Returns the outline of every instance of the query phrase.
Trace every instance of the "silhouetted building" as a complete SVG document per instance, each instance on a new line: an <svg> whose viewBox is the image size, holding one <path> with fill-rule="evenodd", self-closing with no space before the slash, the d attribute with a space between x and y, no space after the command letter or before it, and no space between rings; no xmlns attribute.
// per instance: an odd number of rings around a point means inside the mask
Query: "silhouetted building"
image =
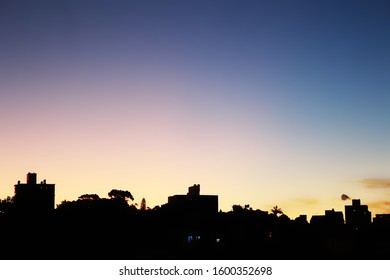
<svg viewBox="0 0 390 280"><path fill-rule="evenodd" d="M331 210L327 210L325 211L325 215L313 215L310 221L310 224L317 226L330 226L328 227L344 225L344 221L343 214L341 211L336 211L333 209Z"/></svg>
<svg viewBox="0 0 390 280"><path fill-rule="evenodd" d="M361 226L369 225L371 222L371 213L372 212L368 211L368 205L361 205L360 200L361 199L353 199L352 201L352 205L346 205L345 208L346 220L346 224L357 228Z"/></svg>
<svg viewBox="0 0 390 280"><path fill-rule="evenodd" d="M299 224L305 224L309 223L307 221L307 215L300 215L299 217L295 218L295 219L294 221Z"/></svg>
<svg viewBox="0 0 390 280"><path fill-rule="evenodd" d="M199 215L218 214L218 195L200 195L200 185L194 185L189 188L187 195L176 195L168 197L168 205L167 203L168 208L174 211L178 211L184 214L195 214Z"/></svg>
<svg viewBox="0 0 390 280"><path fill-rule="evenodd" d="M390 214L376 214L377 215L373 218L373 222L374 224L383 225L390 225Z"/></svg>
<svg viewBox="0 0 390 280"><path fill-rule="evenodd" d="M189 188L187 195L194 196L199 196L200 194L200 185L194 184L196 185L194 185L190 187Z"/></svg>
<svg viewBox="0 0 390 280"><path fill-rule="evenodd" d="M37 183L37 173L27 173L27 182L24 184L19 181L15 186L15 191L14 202L16 210L20 213L33 214L49 213L54 210L55 202L55 184L47 184L45 179L38 184Z"/></svg>

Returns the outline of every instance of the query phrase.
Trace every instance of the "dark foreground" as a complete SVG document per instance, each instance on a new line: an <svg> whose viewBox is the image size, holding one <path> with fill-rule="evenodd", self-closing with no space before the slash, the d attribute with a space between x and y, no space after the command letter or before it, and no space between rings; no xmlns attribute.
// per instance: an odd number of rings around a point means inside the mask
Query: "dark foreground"
<svg viewBox="0 0 390 280"><path fill-rule="evenodd" d="M288 259L295 260L318 259L361 259L365 260L380 259L387 259L390 248L390 227L386 225L376 225L372 224L362 228L354 228L343 225L322 225L314 227L310 224L281 219L255 211L241 213L231 212L207 216L188 216L182 213L170 213L162 211L149 210L129 212L111 211L94 212L90 211L57 213L50 216L37 218L33 216L17 217L8 217L0 219L0 239L2 243L0 254L0 259L40 259L77 260L81 259L102 260L135 259L221 259L268 259L275 260Z"/></svg>

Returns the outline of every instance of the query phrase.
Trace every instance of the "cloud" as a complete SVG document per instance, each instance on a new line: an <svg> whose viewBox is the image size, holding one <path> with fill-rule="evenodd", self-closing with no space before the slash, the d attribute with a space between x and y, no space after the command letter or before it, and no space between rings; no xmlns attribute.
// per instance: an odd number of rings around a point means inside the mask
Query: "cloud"
<svg viewBox="0 0 390 280"><path fill-rule="evenodd" d="M317 204L319 201L317 199L303 198L296 198L291 200L293 200L293 201L303 204L310 205Z"/></svg>
<svg viewBox="0 0 390 280"><path fill-rule="evenodd" d="M389 211L390 209L390 201L373 201L375 202L371 202L367 203L367 204L369 208L374 208L378 209L385 210Z"/></svg>
<svg viewBox="0 0 390 280"><path fill-rule="evenodd" d="M385 179L371 178L367 178L360 181L360 182L368 188L390 188L390 179Z"/></svg>

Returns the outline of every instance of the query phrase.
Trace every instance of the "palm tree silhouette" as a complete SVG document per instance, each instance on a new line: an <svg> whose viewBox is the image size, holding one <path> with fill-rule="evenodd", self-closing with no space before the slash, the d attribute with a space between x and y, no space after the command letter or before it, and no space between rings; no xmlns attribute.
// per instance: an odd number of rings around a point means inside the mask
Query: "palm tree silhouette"
<svg viewBox="0 0 390 280"><path fill-rule="evenodd" d="M279 208L276 204L271 210L272 214L274 214L276 216L283 214L283 212L281 208Z"/></svg>

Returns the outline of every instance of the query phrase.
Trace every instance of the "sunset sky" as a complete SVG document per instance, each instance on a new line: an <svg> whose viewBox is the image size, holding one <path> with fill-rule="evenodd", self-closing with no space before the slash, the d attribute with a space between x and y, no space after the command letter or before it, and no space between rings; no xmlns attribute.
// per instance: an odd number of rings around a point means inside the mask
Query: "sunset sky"
<svg viewBox="0 0 390 280"><path fill-rule="evenodd" d="M374 213L390 213L390 1L265 1L219 0L205 1L153 0L27 1L3 0L0 6L0 199L13 194L13 186L19 180L25 182L27 172L37 172L38 180L56 184L56 202L77 199L80 195L95 193L104 198L113 188L129 190L138 204L144 196L148 207L164 204L170 195L187 193L188 186L201 184L201 194L218 194L220 210L230 211L233 204L248 204L255 209L269 211L276 203L291 219L303 214L323 214L326 209L344 210L344 205L352 203L340 199L342 193L361 200Z"/></svg>

